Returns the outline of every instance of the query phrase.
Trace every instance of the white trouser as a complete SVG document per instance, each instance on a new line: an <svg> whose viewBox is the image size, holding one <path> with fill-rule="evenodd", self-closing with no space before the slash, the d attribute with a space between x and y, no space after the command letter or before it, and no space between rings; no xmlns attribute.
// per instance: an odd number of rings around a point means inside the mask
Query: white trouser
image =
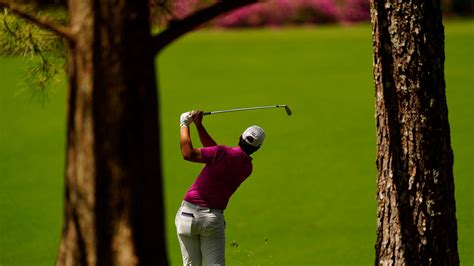
<svg viewBox="0 0 474 266"><path fill-rule="evenodd" d="M177 213L175 221L176 226L183 259L183 265L189 265L198 266L202 265L203 260L205 265L220 266L225 266L225 223L223 211L199 206L184 201Z"/></svg>

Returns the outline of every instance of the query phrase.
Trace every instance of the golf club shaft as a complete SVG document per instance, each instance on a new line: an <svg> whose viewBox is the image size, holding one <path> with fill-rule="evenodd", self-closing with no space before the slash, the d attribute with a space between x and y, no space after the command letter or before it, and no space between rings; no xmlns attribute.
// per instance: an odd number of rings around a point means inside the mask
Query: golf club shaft
<svg viewBox="0 0 474 266"><path fill-rule="evenodd" d="M225 110L221 110L208 112L204 112L203 115L207 115L223 113L232 112L243 111L260 109L277 108L282 107L286 107L286 105L274 105L270 106L260 106L256 107L240 108Z"/></svg>

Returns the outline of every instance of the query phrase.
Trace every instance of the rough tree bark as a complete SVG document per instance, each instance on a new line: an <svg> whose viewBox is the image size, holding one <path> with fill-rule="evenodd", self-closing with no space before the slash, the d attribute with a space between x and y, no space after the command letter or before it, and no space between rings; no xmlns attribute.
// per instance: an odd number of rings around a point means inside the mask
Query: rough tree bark
<svg viewBox="0 0 474 266"><path fill-rule="evenodd" d="M450 142L450 132L445 91L444 68L444 33L439 0L396 1L392 0L371 0L371 11L373 28L374 72L376 95L377 149L378 184L377 191L378 213L377 224L376 265L459 265L457 246L457 227L455 213L453 162L453 154Z"/></svg>
<svg viewBox="0 0 474 266"><path fill-rule="evenodd" d="M123 1L97 1L69 0L70 25L76 40L69 48L68 60L69 88L65 210L64 225L57 265L167 265L164 232L164 221L160 158L160 154L154 55L152 49L147 0Z"/></svg>

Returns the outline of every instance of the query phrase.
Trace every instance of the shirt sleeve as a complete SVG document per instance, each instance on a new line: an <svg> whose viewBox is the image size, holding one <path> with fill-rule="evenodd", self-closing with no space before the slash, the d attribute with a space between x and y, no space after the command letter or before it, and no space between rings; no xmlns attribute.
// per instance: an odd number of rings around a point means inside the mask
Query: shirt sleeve
<svg viewBox="0 0 474 266"><path fill-rule="evenodd" d="M220 159L223 155L225 151L225 148L222 146L210 146L212 147L207 147L201 148L201 157L203 162L207 164L207 163L211 164Z"/></svg>

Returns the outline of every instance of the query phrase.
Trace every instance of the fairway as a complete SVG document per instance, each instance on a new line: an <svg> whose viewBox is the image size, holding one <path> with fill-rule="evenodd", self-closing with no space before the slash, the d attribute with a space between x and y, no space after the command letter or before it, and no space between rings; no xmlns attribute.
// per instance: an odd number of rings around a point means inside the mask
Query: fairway
<svg viewBox="0 0 474 266"><path fill-rule="evenodd" d="M179 114L196 108L208 111L264 105L288 104L294 114L288 117L282 109L270 109L206 116L203 121L210 133L219 144L236 145L240 133L248 126L255 124L262 126L267 135L264 145L254 156L254 173L233 196L225 213L227 222L227 265L373 265L376 225L376 191L374 95L372 68L371 26L366 24L352 27L327 27L275 30L228 31L206 30L190 34L167 49L158 58L160 109L160 123L162 134L168 252L172 265L181 265L181 258L174 226L174 216L184 195L202 166L184 161L179 151ZM49 100L43 104L30 99L28 92L18 94L25 65L20 59L0 58L0 211L0 265L52 265L55 259L61 227L63 190L65 127L65 83L60 81L49 94ZM446 83L452 141L455 157L455 179L460 260L462 265L474 265L474 214L473 210L474 146L474 20L446 22ZM195 128L191 127L195 146L199 146Z"/></svg>

